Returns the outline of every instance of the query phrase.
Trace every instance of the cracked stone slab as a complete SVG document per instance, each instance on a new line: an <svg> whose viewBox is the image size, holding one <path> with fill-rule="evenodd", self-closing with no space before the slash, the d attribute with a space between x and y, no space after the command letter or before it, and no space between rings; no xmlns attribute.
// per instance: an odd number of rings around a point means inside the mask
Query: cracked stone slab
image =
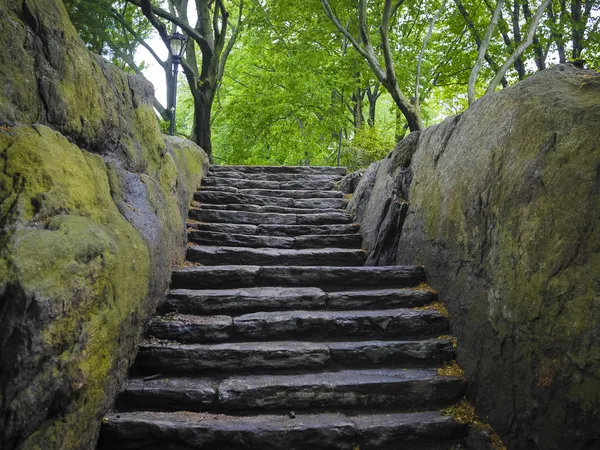
<svg viewBox="0 0 600 450"><path fill-rule="evenodd" d="M142 343L136 361L136 368L142 373L151 374L155 373L179 375L196 375L204 373L262 370L301 369L323 369L329 364L330 358L329 347L320 343L291 341L264 342L256 343L248 342L208 345L198 344L181 344L166 342Z"/></svg>
<svg viewBox="0 0 600 450"><path fill-rule="evenodd" d="M374 339L407 336L438 336L448 332L448 320L436 311L425 311L402 309L396 310L372 311L293 311L259 312L235 317L233 321L236 337L250 340L299 339L305 338L314 339L321 337L358 337Z"/></svg>
<svg viewBox="0 0 600 450"><path fill-rule="evenodd" d="M218 385L218 403L220 407L231 410L245 410L256 409L261 410L283 408L295 410L310 408L386 407L409 408L426 406L431 407L442 406L457 400L464 394L464 382L454 377L440 377L434 369L372 369L370 370L349 370L292 375L253 375L232 377L224 380Z"/></svg>
<svg viewBox="0 0 600 450"><path fill-rule="evenodd" d="M242 287L252 287L258 283L259 266L253 266L247 265L245 266L188 267L177 269L172 272L171 287L175 289L180 288L192 289Z"/></svg>
<svg viewBox="0 0 600 450"><path fill-rule="evenodd" d="M467 427L436 411L410 413L345 415L341 413L299 414L292 418L284 414L269 414L250 416L232 416L219 414L184 412L153 412L143 411L108 415L102 426L98 450L112 450L122 448L123 442L127 442L127 448L134 450L180 450L184 448L200 448L226 450L306 450L323 449L334 450L375 449L446 450L467 434Z"/></svg>
<svg viewBox="0 0 600 450"><path fill-rule="evenodd" d="M345 288L358 287L362 288L371 287L411 287L425 281L425 272L423 267L417 266L396 266L378 267L374 266L344 267L316 266L311 267L293 266L266 266L260 268L258 277L260 286L308 286L333 289L341 286Z"/></svg>
<svg viewBox="0 0 600 450"><path fill-rule="evenodd" d="M250 264L260 264L264 266L273 265L282 265L309 266L319 265L336 266L359 266L364 263L365 253L362 249L337 249L333 248L317 249L299 249L259 248L229 247L203 246L190 246L187 250L187 260L202 264L213 265Z"/></svg>
<svg viewBox="0 0 600 450"><path fill-rule="evenodd" d="M177 312L185 314L224 314L237 315L251 312L298 309L304 310L321 309L325 308L325 293L320 289L314 288L257 287L257 288L197 290L180 289L172 290L159 309L162 313Z"/></svg>
<svg viewBox="0 0 600 450"><path fill-rule="evenodd" d="M223 315L207 316L202 316L178 314L157 316L152 320L148 328L148 334L162 340L168 340L191 343L214 342L226 341L230 339L233 331L233 321L231 317Z"/></svg>
<svg viewBox="0 0 600 450"><path fill-rule="evenodd" d="M352 309L373 309L408 308L422 306L436 301L438 298L437 294L428 290L404 289L365 289L364 290L333 292L327 293L327 304L329 308L345 310Z"/></svg>
<svg viewBox="0 0 600 450"><path fill-rule="evenodd" d="M142 378L129 378L125 383L123 388L118 397L115 408L119 411L126 411L135 409L166 410L202 410L213 407L217 399L217 392L218 380L211 378L161 378L149 380Z"/></svg>

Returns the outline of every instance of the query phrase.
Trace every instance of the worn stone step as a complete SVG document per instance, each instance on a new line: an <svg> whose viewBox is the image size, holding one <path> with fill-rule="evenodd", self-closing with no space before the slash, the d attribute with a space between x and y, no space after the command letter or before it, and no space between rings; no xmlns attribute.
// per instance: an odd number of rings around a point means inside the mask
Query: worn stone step
<svg viewBox="0 0 600 450"><path fill-rule="evenodd" d="M285 173L247 173L227 171L214 172L209 170L207 177L230 178L260 180L271 181L294 181L298 180L317 181L336 181L341 180L342 176L337 174L307 174Z"/></svg>
<svg viewBox="0 0 600 450"><path fill-rule="evenodd" d="M202 186L229 186L241 189L256 189L279 190L330 190L334 189L334 182L330 180L310 180L306 179L282 181L273 181L250 179L227 178L213 177L207 177L202 180Z"/></svg>
<svg viewBox="0 0 600 450"><path fill-rule="evenodd" d="M373 367L380 365L391 367L396 366L407 367L440 365L454 359L455 355L452 343L446 339L430 339L419 341L372 341L350 342L305 342L301 341L249 342L218 344L180 344L156 340L142 343L134 366L136 373L144 375L160 374L165 375L196 375L228 372L245 373L252 371L291 371L312 369L327 370L342 368Z"/></svg>
<svg viewBox="0 0 600 450"><path fill-rule="evenodd" d="M285 237L293 237L307 235L347 235L359 233L359 224L340 224L318 225L291 225L269 224L254 225L248 224L208 223L200 223L193 221L188 222L188 227L196 230L203 231L224 233L250 235L278 236Z"/></svg>
<svg viewBox="0 0 600 450"><path fill-rule="evenodd" d="M273 286L288 287L315 287L330 290L346 290L375 288L396 288L416 286L425 281L425 272L422 266L370 266L348 267L315 266L311 267L297 266L255 266L234 265L230 266L202 267L187 267L173 270L171 286L174 289L206 289Z"/></svg>
<svg viewBox="0 0 600 450"><path fill-rule="evenodd" d="M318 288L307 287L299 288L267 287L255 288L198 290L179 289L172 290L160 306L158 311L163 314L174 312L185 314L206 315L217 315L221 314L234 315L264 311L307 310L327 309L332 310L391 309L419 307L433 302L438 298L435 293L425 290L403 289L379 289L355 291L326 292Z"/></svg>
<svg viewBox="0 0 600 450"><path fill-rule="evenodd" d="M346 235L359 233L360 225L353 223L351 224L337 224L315 225L291 225L269 224L263 224L258 227L257 234L263 235L282 236L324 235Z"/></svg>
<svg viewBox="0 0 600 450"><path fill-rule="evenodd" d="M284 198L303 199L330 198L343 198L344 194L342 192L334 190L286 190L264 189L240 189L237 191L241 194Z"/></svg>
<svg viewBox="0 0 600 450"><path fill-rule="evenodd" d="M187 260L193 262L211 266L238 264L260 264L264 266L283 265L310 266L320 265L335 266L358 266L363 265L366 257L365 251L358 249L322 248L297 249L269 248L228 247L191 245L187 249Z"/></svg>
<svg viewBox="0 0 600 450"><path fill-rule="evenodd" d="M464 396L465 384L460 378L438 375L436 369L401 369L367 369L312 373L293 375L259 375L233 376L225 379L172 377L147 380L143 378L131 378L125 383L123 391L118 396L116 408L125 411L135 409L166 411L225 411L276 410L297 411L309 409L386 408L401 409L442 407Z"/></svg>
<svg viewBox="0 0 600 450"><path fill-rule="evenodd" d="M391 309L393 310L373 311L364 310L356 311L295 311L259 312L232 317L224 315L202 316L175 314L155 317L151 322L148 329L149 335L162 340L168 340L186 343L202 343L236 341L258 341L307 339L313 341L335 338L354 339L382 339L435 337L448 333L448 320L437 311L431 310Z"/></svg>
<svg viewBox="0 0 600 450"><path fill-rule="evenodd" d="M201 245L210 245L261 248L299 249L342 248L360 248L362 241L362 236L358 234L340 235L308 235L296 237L288 237L257 235L235 234L204 231L188 231L188 241Z"/></svg>
<svg viewBox="0 0 600 450"><path fill-rule="evenodd" d="M203 203L198 206L200 209L211 210L222 210L243 211L263 213L273 213L294 214L337 213L344 212L343 208L322 208L318 209L314 208L300 208L276 206L265 206L246 204L205 204Z"/></svg>
<svg viewBox="0 0 600 450"><path fill-rule="evenodd" d="M263 224L311 225L338 224L347 224L352 222L352 217L344 212L305 214L260 213L241 211L216 210L196 209L192 208L189 212L189 217L193 220L201 222L250 224L258 225Z"/></svg>
<svg viewBox="0 0 600 450"><path fill-rule="evenodd" d="M102 425L98 450L180 450L187 449L228 450L313 450L317 449L340 450L399 450L448 450L467 434L467 426L457 422L450 416L434 411L402 413L346 415L339 413L299 414L292 418L285 414L270 414L247 416L183 412L144 412L109 414Z"/></svg>
<svg viewBox="0 0 600 450"><path fill-rule="evenodd" d="M347 174L347 169L344 167L320 166L224 166L212 165L209 170L214 173L223 172L237 172L249 174L256 173L270 173L272 174L279 173L306 175L314 175L325 174L343 176Z"/></svg>
<svg viewBox="0 0 600 450"><path fill-rule="evenodd" d="M251 195L239 193L236 188L229 188L230 192L205 189L198 191L194 194L194 199L202 203L211 204L241 204L248 205L290 207L309 209L334 209L345 208L348 202L343 198L321 198L299 199L280 197L274 197L259 195Z"/></svg>

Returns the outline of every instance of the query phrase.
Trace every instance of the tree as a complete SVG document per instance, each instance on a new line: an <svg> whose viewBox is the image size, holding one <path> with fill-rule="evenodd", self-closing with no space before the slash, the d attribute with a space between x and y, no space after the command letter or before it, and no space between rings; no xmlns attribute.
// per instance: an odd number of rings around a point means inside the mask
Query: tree
<svg viewBox="0 0 600 450"><path fill-rule="evenodd" d="M366 0L359 0L358 11L358 37L352 36L347 27L343 26L327 0L321 0L323 8L327 16L344 36L349 40L357 52L365 58L380 83L386 88L405 117L410 131L417 131L423 129L423 124L419 104L416 99L410 100L399 85L390 44L389 32L392 18L405 0L400 0L393 4L392 0L385 0L384 6L379 27L381 42L381 48L384 64L381 64L372 42L367 16L367 7Z"/></svg>
<svg viewBox="0 0 600 450"><path fill-rule="evenodd" d="M225 4L225 0L196 0L196 24L192 26L188 17L188 0L167 0L173 8L169 11L153 5L150 0L127 0L128 2L138 6L168 47L168 35L167 26L160 20L162 19L182 29L189 37L188 49L182 62L183 68L194 103L194 115L191 139L203 148L212 162L211 118L212 108L216 92L222 79L226 62L234 46L243 23L244 0L239 0L237 7L237 21L235 26L229 22L230 13ZM200 50L200 55L196 53L196 48Z"/></svg>

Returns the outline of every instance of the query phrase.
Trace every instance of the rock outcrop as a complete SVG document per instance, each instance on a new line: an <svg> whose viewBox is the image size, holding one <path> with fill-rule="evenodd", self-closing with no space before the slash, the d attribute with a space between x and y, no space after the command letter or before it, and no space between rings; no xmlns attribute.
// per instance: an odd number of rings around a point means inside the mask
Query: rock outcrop
<svg viewBox="0 0 600 450"><path fill-rule="evenodd" d="M564 65L543 71L511 88L481 98L469 110L421 133L412 133L397 149L366 172L349 207L358 216L371 262L382 264L410 262L426 266L430 284L441 292L452 318L452 331L458 338L458 359L469 379L469 395L482 419L488 420L511 449L591 449L600 447L600 300L600 146L597 133L600 122L600 74Z"/></svg>
<svg viewBox="0 0 600 450"><path fill-rule="evenodd" d="M136 350L143 327L167 289L172 265L183 260L185 251L185 219L191 198L208 163L202 150L186 140L161 135L151 104L154 89L143 78L126 75L104 60L88 52L71 25L62 2L55 0L6 0L0 9L0 186L0 448L82 449L94 446L103 413L111 406Z"/></svg>

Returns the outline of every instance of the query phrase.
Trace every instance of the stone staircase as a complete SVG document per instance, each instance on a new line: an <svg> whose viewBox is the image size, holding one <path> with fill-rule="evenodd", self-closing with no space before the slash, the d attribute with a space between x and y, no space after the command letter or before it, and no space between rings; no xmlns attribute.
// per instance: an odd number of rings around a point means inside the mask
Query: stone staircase
<svg viewBox="0 0 600 450"><path fill-rule="evenodd" d="M439 337L448 333L448 320L435 309L419 308L436 301L436 293L418 286L426 280L423 267L366 267L358 227L345 212L346 201L341 193L333 189L345 170L331 167L261 167L213 166L190 210L188 264L172 274L172 289L150 325L130 377L118 398L115 411L104 420L98 449L287 449L450 449L464 437L467 429L439 411L464 396L465 383L457 377L439 375L437 369L455 358L451 340Z"/></svg>

